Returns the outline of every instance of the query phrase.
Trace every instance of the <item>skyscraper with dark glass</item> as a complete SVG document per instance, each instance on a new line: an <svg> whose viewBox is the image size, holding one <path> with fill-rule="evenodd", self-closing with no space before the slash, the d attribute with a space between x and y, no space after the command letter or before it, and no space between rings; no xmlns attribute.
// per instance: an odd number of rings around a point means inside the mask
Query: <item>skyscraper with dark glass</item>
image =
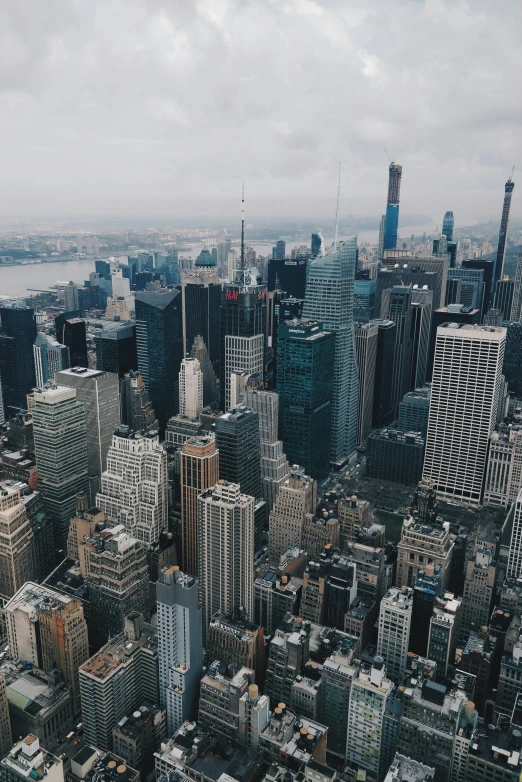
<svg viewBox="0 0 522 782"><path fill-rule="evenodd" d="M395 411L396 410L405 393L409 390L413 341L411 324L412 318L412 286L394 286L393 288L383 291L382 306L383 316L396 324L393 368L392 373L392 399Z"/></svg>
<svg viewBox="0 0 522 782"><path fill-rule="evenodd" d="M70 356L70 363L71 367L80 366L87 368L88 364L86 329L86 323L80 316L80 311L73 311L60 314L55 319L55 324L57 341L69 348Z"/></svg>
<svg viewBox="0 0 522 782"><path fill-rule="evenodd" d="M306 258L300 257L289 259L281 258L273 258L268 260L268 275L267 288L269 291L280 290L284 292L286 296L303 299L305 295L306 286L307 264Z"/></svg>
<svg viewBox="0 0 522 782"><path fill-rule="evenodd" d="M453 242L454 226L454 216L453 211L448 211L444 214L442 230L442 234L446 236L447 242Z"/></svg>
<svg viewBox="0 0 522 782"><path fill-rule="evenodd" d="M312 233L311 238L311 253L312 257L318 256L321 252L323 241L322 237L320 233Z"/></svg>
<svg viewBox="0 0 522 782"><path fill-rule="evenodd" d="M0 375L2 386L4 413L6 420L20 409L27 409L26 395L34 388L36 380L33 353L33 344L36 338L37 332L34 310L30 308L16 308L0 307Z"/></svg>
<svg viewBox="0 0 522 782"><path fill-rule="evenodd" d="M272 258L276 260L280 260L285 258L286 250L286 244L284 240L278 240L276 244L272 250Z"/></svg>
<svg viewBox="0 0 522 782"><path fill-rule="evenodd" d="M335 356L333 376L331 441L330 446L330 459L335 464L342 464L356 448L359 386L355 347L353 312L354 308L354 282L358 238L354 237L329 249L324 256L317 257L309 262L303 317L320 321L325 329L335 333Z"/></svg>
<svg viewBox="0 0 522 782"><path fill-rule="evenodd" d="M284 451L290 464L299 464L309 476L318 479L328 474L330 455L330 434L332 422L332 401L335 347L335 337L333 333L324 329L322 322L304 319L296 319L281 324L278 331L277 386L280 402L280 416Z"/></svg>
<svg viewBox="0 0 522 782"><path fill-rule="evenodd" d="M138 369L142 376L148 391L150 399L160 425L160 429L164 430L170 417L177 414L179 409L179 372L183 355L182 310L181 294L178 289L164 289L156 292L141 292L136 294L136 332Z"/></svg>
<svg viewBox="0 0 522 782"><path fill-rule="evenodd" d="M135 322L108 322L100 322L101 328L95 331L96 365L97 369L117 374L121 378L130 371L137 369L136 326Z"/></svg>
<svg viewBox="0 0 522 782"><path fill-rule="evenodd" d="M384 238L383 249L396 249L397 245L398 235L399 206L400 194L400 188L402 173L402 166L391 162L389 168L389 176L388 193L386 214Z"/></svg>
<svg viewBox="0 0 522 782"><path fill-rule="evenodd" d="M510 208L512 195L514 188L514 183L510 177L505 184L505 193L499 234L499 238L494 273L494 287L501 278L503 269L507 236Z"/></svg>
<svg viewBox="0 0 522 782"><path fill-rule="evenodd" d="M394 406L392 398L392 380L396 334L396 323L386 319L378 319L370 322L376 324L379 330L378 334L373 409L372 423L374 427L382 427L390 423L394 416Z"/></svg>
<svg viewBox="0 0 522 782"><path fill-rule="evenodd" d="M184 356L190 354L197 336L201 336L205 344L214 372L219 375L219 332L218 328L221 288L214 259L208 250L203 250L197 259L192 270L184 270L182 279L183 323L183 334Z"/></svg>

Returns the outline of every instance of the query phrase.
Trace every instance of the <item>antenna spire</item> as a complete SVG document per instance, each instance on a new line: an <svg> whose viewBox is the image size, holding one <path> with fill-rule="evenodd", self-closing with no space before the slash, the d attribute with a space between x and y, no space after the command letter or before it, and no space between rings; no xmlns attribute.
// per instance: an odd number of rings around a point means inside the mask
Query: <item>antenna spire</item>
<svg viewBox="0 0 522 782"><path fill-rule="evenodd" d="M242 189L242 196L241 219L241 244L240 267L243 272L244 271L245 265L244 239L244 182L243 180Z"/></svg>
<svg viewBox="0 0 522 782"><path fill-rule="evenodd" d="M338 241L338 223L339 207L340 197L341 175L341 161L339 161L338 184L337 197L336 212L335 217L334 238L334 242L333 244L334 250L337 249Z"/></svg>
<svg viewBox="0 0 522 782"><path fill-rule="evenodd" d="M513 178L515 165L513 165L512 171L509 179L512 180Z"/></svg>

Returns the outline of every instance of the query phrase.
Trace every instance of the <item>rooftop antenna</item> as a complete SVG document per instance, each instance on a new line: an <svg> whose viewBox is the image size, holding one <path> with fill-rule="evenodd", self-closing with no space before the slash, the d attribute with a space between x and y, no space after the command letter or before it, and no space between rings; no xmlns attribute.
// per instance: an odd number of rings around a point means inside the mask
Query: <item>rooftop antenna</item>
<svg viewBox="0 0 522 782"><path fill-rule="evenodd" d="M336 211L335 218L334 237L334 241L333 246L335 251L337 249L338 241L338 221L339 207L340 195L341 173L341 160L339 162L338 185Z"/></svg>
<svg viewBox="0 0 522 782"><path fill-rule="evenodd" d="M392 163L391 157L390 156L388 152L386 147L384 147L384 150L389 160L390 164Z"/></svg>
<svg viewBox="0 0 522 782"><path fill-rule="evenodd" d="M514 179L513 178L515 165L513 165L512 171L510 176L509 179L510 180Z"/></svg>

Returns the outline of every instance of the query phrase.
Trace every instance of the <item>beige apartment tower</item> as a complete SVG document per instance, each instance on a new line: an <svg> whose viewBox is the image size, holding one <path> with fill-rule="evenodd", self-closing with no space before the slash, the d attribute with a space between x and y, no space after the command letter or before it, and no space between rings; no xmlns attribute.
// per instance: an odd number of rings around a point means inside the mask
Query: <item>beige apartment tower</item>
<svg viewBox="0 0 522 782"><path fill-rule="evenodd" d="M32 527L26 513L25 504L21 501L19 484L8 485L5 481L0 488L0 595L9 598L27 581L35 580L37 571L34 556Z"/></svg>
<svg viewBox="0 0 522 782"><path fill-rule="evenodd" d="M180 453L181 516L182 526L182 559L184 572L191 575L198 576L197 524L198 498L200 494L216 484L219 479L219 452L216 447L214 435L191 438L185 443Z"/></svg>
<svg viewBox="0 0 522 782"><path fill-rule="evenodd" d="M299 468L294 466L287 480L280 486L278 495L269 519L269 562L278 563L281 555L293 547L301 547L304 523L307 513L315 514L317 486L316 482Z"/></svg>

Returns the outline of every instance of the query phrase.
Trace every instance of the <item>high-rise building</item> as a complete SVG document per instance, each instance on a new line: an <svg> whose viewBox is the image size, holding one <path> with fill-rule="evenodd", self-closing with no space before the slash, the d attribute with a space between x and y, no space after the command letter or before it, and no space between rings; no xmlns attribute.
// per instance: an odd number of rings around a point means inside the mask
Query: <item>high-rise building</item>
<svg viewBox="0 0 522 782"><path fill-rule="evenodd" d="M386 676L386 671L382 657L377 655L371 668L365 665L361 667L357 676L353 679L349 704L346 755L346 759L354 768L370 772L377 780L379 773L383 721L387 702L393 692L393 684Z"/></svg>
<svg viewBox="0 0 522 782"><path fill-rule="evenodd" d="M480 631L483 626L487 626L489 622L494 594L496 574L496 565L491 549L487 547L476 546L473 557L468 560L465 575L461 624L461 637L467 639L471 631Z"/></svg>
<svg viewBox="0 0 522 782"><path fill-rule="evenodd" d="M230 662L237 671L243 667L251 668L256 674L256 678L261 684L264 680L265 666L264 627L244 619L238 614L228 614L217 613L210 622L206 644L207 660L217 660Z"/></svg>
<svg viewBox="0 0 522 782"><path fill-rule="evenodd" d="M449 268L445 301L440 306L458 303L475 309L479 309L482 314L484 295L484 269L467 268L463 266L458 268Z"/></svg>
<svg viewBox="0 0 522 782"><path fill-rule="evenodd" d="M425 569L419 571L414 584L409 646L409 651L426 659L428 646L430 629L430 623L437 598L441 592L442 574L441 568L428 564Z"/></svg>
<svg viewBox="0 0 522 782"><path fill-rule="evenodd" d="M4 757L12 750L12 737L9 714L5 677L0 673L0 757Z"/></svg>
<svg viewBox="0 0 522 782"><path fill-rule="evenodd" d="M399 211L400 188L402 173L402 166L391 162L389 168L389 178L387 204L383 245L384 250L397 248Z"/></svg>
<svg viewBox="0 0 522 782"><path fill-rule="evenodd" d="M278 240L275 245L272 249L272 259L277 260L281 260L285 258L286 252L286 244L284 240Z"/></svg>
<svg viewBox="0 0 522 782"><path fill-rule="evenodd" d="M427 379L431 379L433 371L433 367L435 351L435 346L438 327L449 322L460 324L478 325L481 321L481 315L480 310L459 304L451 304L447 306L439 308L432 313L432 319L430 340L427 363L427 369L426 373ZM498 313L500 324L501 320L500 312Z"/></svg>
<svg viewBox="0 0 522 782"><path fill-rule="evenodd" d="M213 404L218 399L218 385L217 376L212 366L203 338L199 335L195 337L190 353L191 357L198 360L203 374L203 402L204 406Z"/></svg>
<svg viewBox="0 0 522 782"><path fill-rule="evenodd" d="M406 670L413 605L413 590L406 587L401 589L394 587L382 598L380 606L377 652L385 661L386 669L394 680L400 681Z"/></svg>
<svg viewBox="0 0 522 782"><path fill-rule="evenodd" d="M462 600L456 597L451 593L446 592L441 597L437 598L430 621L427 656L437 664L437 681L443 681L447 674L449 668L454 665L456 648L459 640L460 626L462 607Z"/></svg>
<svg viewBox="0 0 522 782"><path fill-rule="evenodd" d="M308 263L306 258L295 258L289 259L281 258L273 258L268 261L268 273L267 290L273 291L277 289L284 292L287 297L292 297L298 299L304 299L305 297L307 270ZM315 257L321 254L316 253Z"/></svg>
<svg viewBox="0 0 522 782"><path fill-rule="evenodd" d="M278 330L277 385L281 408L281 427L284 450L291 464L299 464L313 477L318 479L328 474L330 454L330 435L332 423L332 405L335 337L332 331L324 330L322 322L304 319L288 321L280 325Z"/></svg>
<svg viewBox="0 0 522 782"><path fill-rule="evenodd" d="M259 434L259 416L255 411L248 409L243 405L217 418L215 426L216 445L220 453L219 462L219 468L220 478L231 483L238 483L241 487L241 492L257 499L261 497L260 441Z"/></svg>
<svg viewBox="0 0 522 782"><path fill-rule="evenodd" d="M375 320L374 324L378 326L378 332L375 379L372 422L373 427L381 427L387 425L393 420L395 408L392 397L392 380L394 361L396 337L396 325L394 321L383 319L385 320Z"/></svg>
<svg viewBox="0 0 522 782"><path fill-rule="evenodd" d="M384 241L386 230L386 216L384 213L381 217L379 225L378 246L378 258L380 261L383 257L384 251Z"/></svg>
<svg viewBox="0 0 522 782"><path fill-rule="evenodd" d="M328 250L325 255L310 261L308 269L305 303L303 313L304 317L318 319L326 329L335 333L335 344L332 399L331 403L332 417L330 437L330 460L335 464L342 464L355 449L357 440L358 379L353 320L353 298L355 270L357 251L357 238L355 237Z"/></svg>
<svg viewBox="0 0 522 782"><path fill-rule="evenodd" d="M416 485L422 476L425 447L425 439L418 432L412 431L404 432L396 429L384 428L385 429L372 431L367 438L366 476L370 478L401 483L407 485Z"/></svg>
<svg viewBox="0 0 522 782"><path fill-rule="evenodd" d="M477 505L482 499L490 435L495 426L502 375L502 367L507 329L500 327L486 327L474 325L447 323L437 329L433 378L431 390L430 409L423 475L433 480L436 491L441 495ZM480 409L480 415L476 418L476 412Z"/></svg>
<svg viewBox="0 0 522 782"><path fill-rule="evenodd" d="M84 616L82 602L78 599L43 585L39 585L30 581L23 585L4 607L5 613L10 654L12 658L17 659L48 672L58 667L70 689L74 703L79 707L79 667L88 659L89 653L87 626Z"/></svg>
<svg viewBox="0 0 522 782"><path fill-rule="evenodd" d="M178 376L183 354L182 315L182 301L180 291L176 289L161 289L155 292L141 292L136 295L136 322L137 364L146 386L161 429L165 429L168 419L179 412Z"/></svg>
<svg viewBox="0 0 522 782"><path fill-rule="evenodd" d="M376 312L375 302L376 300L376 280L356 279L354 285L354 322L365 323L375 318Z"/></svg>
<svg viewBox="0 0 522 782"><path fill-rule="evenodd" d="M124 632L112 639L98 652L79 668L82 715L85 743L106 751L111 751L113 741L112 730L122 718L142 705L144 701L158 704L158 658L156 629L144 623L141 614L133 613L126 619Z"/></svg>
<svg viewBox="0 0 522 782"><path fill-rule="evenodd" d="M511 315L514 292L515 281L504 276L504 278L497 281L495 288L493 304L493 309L498 310L502 316L502 321L509 320Z"/></svg>
<svg viewBox="0 0 522 782"><path fill-rule="evenodd" d="M393 288L383 291L381 311L384 318L390 320L396 324L392 377L392 399L395 410L397 410L399 403L410 388L410 381L412 357L412 286L394 286Z"/></svg>
<svg viewBox="0 0 522 782"><path fill-rule="evenodd" d="M429 290L433 290L433 310L443 306L445 301L448 275L448 256L406 256L404 263L398 264L393 256L387 258L385 252L384 265L400 277L400 281L394 281L394 285L401 284L405 285L412 284L418 284L420 288L427 284ZM377 303L379 303L379 292L380 284L378 279L377 294ZM424 275L435 274L435 279Z"/></svg>
<svg viewBox="0 0 522 782"><path fill-rule="evenodd" d="M428 385L409 392L405 395L399 405L399 412L397 425L398 429L404 432L420 432L423 438L426 439L428 425L430 401L430 386Z"/></svg>
<svg viewBox="0 0 522 782"><path fill-rule="evenodd" d="M219 332L218 328L221 291L221 287L216 266L210 253L205 248L198 257L193 268L182 273L183 333L183 356L189 355L197 336L203 339L214 372L219 373Z"/></svg>
<svg viewBox="0 0 522 782"><path fill-rule="evenodd" d="M453 211L447 211L444 215L442 227L442 234L445 235L448 242L453 242L454 228L454 216Z"/></svg>
<svg viewBox="0 0 522 782"><path fill-rule="evenodd" d="M12 597L25 582L35 580L37 575L33 529L20 495L20 484L9 486L3 483L0 487L0 594L4 597Z"/></svg>
<svg viewBox="0 0 522 782"><path fill-rule="evenodd" d="M491 434L484 493L484 504L501 506L507 508L515 503L522 485L522 427L518 424L507 425L499 424L496 431Z"/></svg>
<svg viewBox="0 0 522 782"><path fill-rule="evenodd" d="M187 440L180 451L181 523L182 561L185 572L197 576L198 572L197 515L198 509L197 499L200 494L216 484L219 479L219 453L216 447L214 434L203 437L195 437Z"/></svg>
<svg viewBox="0 0 522 782"><path fill-rule="evenodd" d="M71 281L64 287L64 296L65 312L71 312L79 310L79 305L78 288L77 284Z"/></svg>
<svg viewBox="0 0 522 782"><path fill-rule="evenodd" d="M127 426L134 431L141 431L146 432L159 430L159 424L156 418L147 390L140 373L131 369L120 381L120 411L121 423Z"/></svg>
<svg viewBox="0 0 522 782"><path fill-rule="evenodd" d="M246 619L253 619L254 599L254 498L242 493L239 485L221 481L198 497L198 543L199 579L203 617L203 638L205 642L210 619L218 612L230 613L242 608Z"/></svg>
<svg viewBox="0 0 522 782"><path fill-rule="evenodd" d="M512 302L511 312L506 320L518 323L522 321L522 253L519 253L516 269L514 282Z"/></svg>
<svg viewBox="0 0 522 782"><path fill-rule="evenodd" d="M95 334L96 368L103 371L117 374L121 378L129 372L137 370L136 326L135 322L104 322L98 329L99 320L96 324Z"/></svg>
<svg viewBox="0 0 522 782"><path fill-rule="evenodd" d="M357 445L363 444L372 428L372 421L375 383L378 335L379 331L377 324L364 322L355 324L355 338L357 362L359 375L359 396Z"/></svg>
<svg viewBox="0 0 522 782"><path fill-rule="evenodd" d="M199 685L203 669L202 630L202 612L198 603L199 587L194 577L184 575L176 566L161 571L156 587L158 626L159 693L161 706L167 711L167 730L169 736L186 720L195 719L197 712Z"/></svg>
<svg viewBox="0 0 522 782"><path fill-rule="evenodd" d="M87 349L86 324L85 320L81 318L79 310L76 311L63 313L59 315L55 318L56 337L59 343L64 345L69 349L70 359L70 366L75 367L80 366L89 367Z"/></svg>
<svg viewBox="0 0 522 782"><path fill-rule="evenodd" d="M428 365L430 334L432 326L432 308L433 292L429 290L420 290L414 287L412 291L412 301L411 305L412 311L411 325L412 355L409 383L410 390L423 386L426 381Z"/></svg>
<svg viewBox="0 0 522 782"><path fill-rule="evenodd" d="M436 270L427 270L419 268L414 264L416 259L412 259L413 263L396 264L393 266L383 266L378 270L376 282L376 292L375 307L376 317L384 317L384 312L382 308L382 292L395 286L410 286L418 291L427 290L433 293L435 299L437 296L437 288L439 284L439 276Z"/></svg>
<svg viewBox="0 0 522 782"><path fill-rule="evenodd" d="M203 374L198 360L194 358L184 358L182 361L179 376L179 411L180 415L193 419L197 419L203 407Z"/></svg>
<svg viewBox="0 0 522 782"><path fill-rule="evenodd" d="M123 525L128 533L142 543L148 548L159 539L161 531L168 528L168 487L166 454L159 444L158 432L143 433L135 432L122 425L115 430L107 457L107 468L101 479L101 489L96 498L96 506L106 514L109 520Z"/></svg>
<svg viewBox="0 0 522 782"><path fill-rule="evenodd" d="M33 346L37 333L35 314L33 308L16 308L0 307L0 375L1 379L4 413L7 419L13 414L27 408L26 395L34 388L36 380L33 352Z"/></svg>
<svg viewBox="0 0 522 782"><path fill-rule="evenodd" d="M321 233L312 233L311 238L311 253L312 257L318 256L321 252L323 244L323 239Z"/></svg>
<svg viewBox="0 0 522 782"><path fill-rule="evenodd" d="M517 579L522 575L522 488L517 497L515 504L512 530L509 550L507 574L508 578Z"/></svg>
<svg viewBox="0 0 522 782"><path fill-rule="evenodd" d="M499 280L502 278L505 254L511 199L515 184L510 175L505 184L505 193L500 228L497 252L494 270L494 287L495 291Z"/></svg>
<svg viewBox="0 0 522 782"><path fill-rule="evenodd" d="M508 390L516 396L522 396L522 322L503 323L507 331L506 340L506 346L503 365L503 373L508 384Z"/></svg>
<svg viewBox="0 0 522 782"><path fill-rule="evenodd" d="M283 451L283 443L278 438L279 412L279 396L276 392L265 391L247 383L245 395L245 402L247 407L254 410L259 415L259 432L261 457L260 461L261 471L261 486L262 496L266 504L268 514L271 511L278 494L279 488L288 476L290 470L288 461Z"/></svg>
<svg viewBox="0 0 522 782"><path fill-rule="evenodd" d="M40 388L49 380L53 380L55 372L68 368L70 364L69 349L65 346L59 344L56 340L49 336L39 332L33 346L36 380L36 387Z"/></svg>
<svg viewBox="0 0 522 782"><path fill-rule="evenodd" d="M306 515L315 513L317 501L317 486L315 481L297 468L292 468L290 475L280 487L277 499L270 515L269 524L269 562L278 563L282 555L289 549L297 546L301 548L303 531Z"/></svg>
<svg viewBox="0 0 522 782"><path fill-rule="evenodd" d="M38 487L42 494L48 517L52 520L56 547L62 549L66 548L69 520L74 514L77 495L86 493L88 486L88 463L86 421L84 405L77 399L77 391L73 388L53 385L49 388L34 391L33 395L28 398L33 418L34 447L38 472Z"/></svg>
<svg viewBox="0 0 522 782"><path fill-rule="evenodd" d="M108 450L111 444L114 429L120 425L120 407L119 384L117 375L79 367L74 367L56 373L55 380L58 385L76 389L76 400L82 404L85 410L87 443L88 470L90 480L94 480L95 488L91 494L94 501L94 495L99 486L102 472L106 469Z"/></svg>
<svg viewBox="0 0 522 782"><path fill-rule="evenodd" d="M483 287L482 310L482 317L484 317L490 306L494 290L494 280L495 262L491 260L487 260L482 258L476 259L464 259L462 262L462 268L468 270L483 270Z"/></svg>

